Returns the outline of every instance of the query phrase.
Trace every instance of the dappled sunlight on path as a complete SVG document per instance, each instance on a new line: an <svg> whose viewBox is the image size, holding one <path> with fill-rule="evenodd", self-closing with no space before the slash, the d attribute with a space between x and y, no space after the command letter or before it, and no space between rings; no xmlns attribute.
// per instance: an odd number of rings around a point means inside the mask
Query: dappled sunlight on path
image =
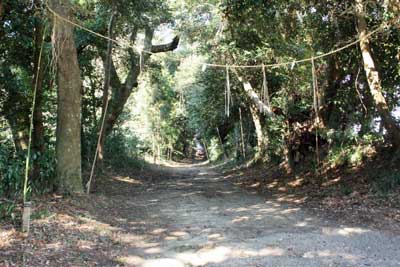
<svg viewBox="0 0 400 267"><path fill-rule="evenodd" d="M112 224L117 224L120 229L115 241L122 243L122 248L116 260L127 266L157 267L168 266L342 266L400 266L400 238L363 228L338 225L334 222L310 215L298 207L284 204L272 199L265 200L254 192L244 190L232 184L210 167L203 165L195 165L171 164L163 175L142 186L132 189L130 196L120 195L121 206L125 206L125 212L119 215L125 222L119 225L117 217L111 218Z"/></svg>
<svg viewBox="0 0 400 267"><path fill-rule="evenodd" d="M87 198L56 201L52 215L33 222L31 236L20 244L9 242L0 247L0 256L5 257L8 262L14 262L17 258L25 260L25 266L111 266L152 267L221 266L319 266L400 266L400 236L387 232L383 232L356 226L340 225L330 219L314 215L293 203L289 204L281 202L272 196L266 198L259 196L256 191L245 190L235 185L211 167L204 165L171 164L157 167L146 173L139 173L111 175L98 185L96 193ZM9 231L4 231L0 236L14 235Z"/></svg>

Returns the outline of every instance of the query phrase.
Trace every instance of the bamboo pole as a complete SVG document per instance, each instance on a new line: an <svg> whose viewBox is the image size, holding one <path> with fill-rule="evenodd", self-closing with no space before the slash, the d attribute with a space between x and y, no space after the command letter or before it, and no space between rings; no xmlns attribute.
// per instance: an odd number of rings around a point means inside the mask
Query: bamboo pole
<svg viewBox="0 0 400 267"><path fill-rule="evenodd" d="M242 119L242 114L241 109L239 106L239 111L240 123L241 135L242 151L244 159L246 159L245 145L244 140L243 126Z"/></svg>

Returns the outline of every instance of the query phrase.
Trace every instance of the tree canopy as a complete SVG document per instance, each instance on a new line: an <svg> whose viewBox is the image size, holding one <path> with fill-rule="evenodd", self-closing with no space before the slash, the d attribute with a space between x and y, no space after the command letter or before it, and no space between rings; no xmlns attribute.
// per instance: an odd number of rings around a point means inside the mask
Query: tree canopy
<svg viewBox="0 0 400 267"><path fill-rule="evenodd" d="M232 0L186 1L126 1L102 0L22 1L2 0L0 4L0 119L1 131L0 172L1 178L0 193L10 198L18 196L22 190L26 151L32 147L28 176L30 193L58 191L69 194L83 191L88 179L86 172L97 162L96 173L100 173L105 163L120 166L127 164L141 165L145 158L177 160L194 156L197 142L204 146L211 161L231 160L237 163L248 161L280 165L291 174L300 164L318 170L330 164L359 164L373 148L385 147L397 151L400 147L399 110L400 68L398 2L388 0L366 1L359 0L347 1L326 0L322 1L236 1ZM34 97L33 130L30 126L31 110Z"/></svg>

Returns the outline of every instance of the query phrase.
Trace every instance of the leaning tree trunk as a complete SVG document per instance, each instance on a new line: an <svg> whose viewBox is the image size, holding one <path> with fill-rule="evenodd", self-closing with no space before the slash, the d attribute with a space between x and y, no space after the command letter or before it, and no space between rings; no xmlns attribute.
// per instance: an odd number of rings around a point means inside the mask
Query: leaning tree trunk
<svg viewBox="0 0 400 267"><path fill-rule="evenodd" d="M119 117L122 113L125 105L129 97L133 91L138 85L138 78L141 72L140 56L134 51L131 48L129 51L131 64L130 69L124 82L119 77L111 57L109 62L110 72L110 82L112 93L109 104L109 106L105 121L104 130L104 136L108 136L111 132ZM144 40L144 50L154 53L160 53L175 50L179 43L179 37L175 36L173 40L169 43L158 45L153 45L152 42L154 33L153 29L146 28ZM143 53L142 58L142 64L145 64L149 59L151 55L147 53ZM132 33L131 40L133 43L136 39L136 33ZM104 57L102 61L106 61L106 57Z"/></svg>
<svg viewBox="0 0 400 267"><path fill-rule="evenodd" d="M256 106L260 112L266 115L271 117L275 115L272 111L272 108L263 102L251 84L244 76L240 75L236 69L232 68L233 74L234 72L238 79L242 84L244 90L247 95L247 97L251 100L252 104Z"/></svg>
<svg viewBox="0 0 400 267"><path fill-rule="evenodd" d="M250 101L250 113L251 113L256 132L257 140L257 153L254 160L264 160L267 154L268 139L268 135L263 132L262 122L262 114L268 117L275 117L271 107L263 102L258 95L254 89L251 84L245 77L240 75L237 70L233 68L232 70L235 74L243 86L244 91L246 92L247 96Z"/></svg>
<svg viewBox="0 0 400 267"><path fill-rule="evenodd" d="M263 131L263 129L261 119L261 115L259 111L254 105L250 105L250 111L255 128L257 140L257 153L255 157L256 160L264 160L267 154L268 138L268 137Z"/></svg>
<svg viewBox="0 0 400 267"><path fill-rule="evenodd" d="M391 114L385 99L382 93L381 81L372 56L369 41L366 36L368 31L367 24L365 18L365 8L363 0L355 0L356 6L357 28L360 38L360 46L364 63L364 68L372 97L376 108L382 120L383 124L387 131L390 142L397 148L400 148L400 129L395 120L391 115Z"/></svg>
<svg viewBox="0 0 400 267"><path fill-rule="evenodd" d="M57 131L56 135L57 139L56 146L58 190L61 193L74 194L83 192L81 168L81 85L81 81L73 30L72 26L54 16L52 40L57 58L58 90ZM71 8L69 0L51 0L50 3L53 10L64 17L70 17Z"/></svg>

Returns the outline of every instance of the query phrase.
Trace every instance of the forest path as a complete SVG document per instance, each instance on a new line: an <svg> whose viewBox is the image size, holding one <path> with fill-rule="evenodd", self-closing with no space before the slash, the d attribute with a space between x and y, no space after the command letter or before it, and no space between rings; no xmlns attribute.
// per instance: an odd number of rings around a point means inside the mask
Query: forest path
<svg viewBox="0 0 400 267"><path fill-rule="evenodd" d="M137 187L126 184L124 189L119 188L119 195L112 192L114 199L113 204L118 213L112 216L107 216L112 207L105 208L103 216L110 224L120 229L114 239L119 240L121 248L113 253L118 262L126 266L156 267L211 266L375 266L400 266L400 236L394 236L388 233L362 228L341 226L331 221L309 215L306 211L294 206L286 205L263 197L234 185L211 167L195 165L179 165L172 168L161 169L159 175Z"/></svg>
<svg viewBox="0 0 400 267"><path fill-rule="evenodd" d="M294 205L284 204L271 196L266 198L236 185L210 166L177 164L173 166L155 167L149 170L115 174L110 173L96 183L97 191L90 195L72 199L54 198L41 200L34 213L30 236L24 239L13 227L0 225L0 267L21 266L29 267L46 266L63 267L67 266L148 267L225 266L239 267L260 266L310 267L335 266L400 266L400 236L393 233L378 231L361 227L340 225L330 219L324 219L323 215L314 216L306 210Z"/></svg>

